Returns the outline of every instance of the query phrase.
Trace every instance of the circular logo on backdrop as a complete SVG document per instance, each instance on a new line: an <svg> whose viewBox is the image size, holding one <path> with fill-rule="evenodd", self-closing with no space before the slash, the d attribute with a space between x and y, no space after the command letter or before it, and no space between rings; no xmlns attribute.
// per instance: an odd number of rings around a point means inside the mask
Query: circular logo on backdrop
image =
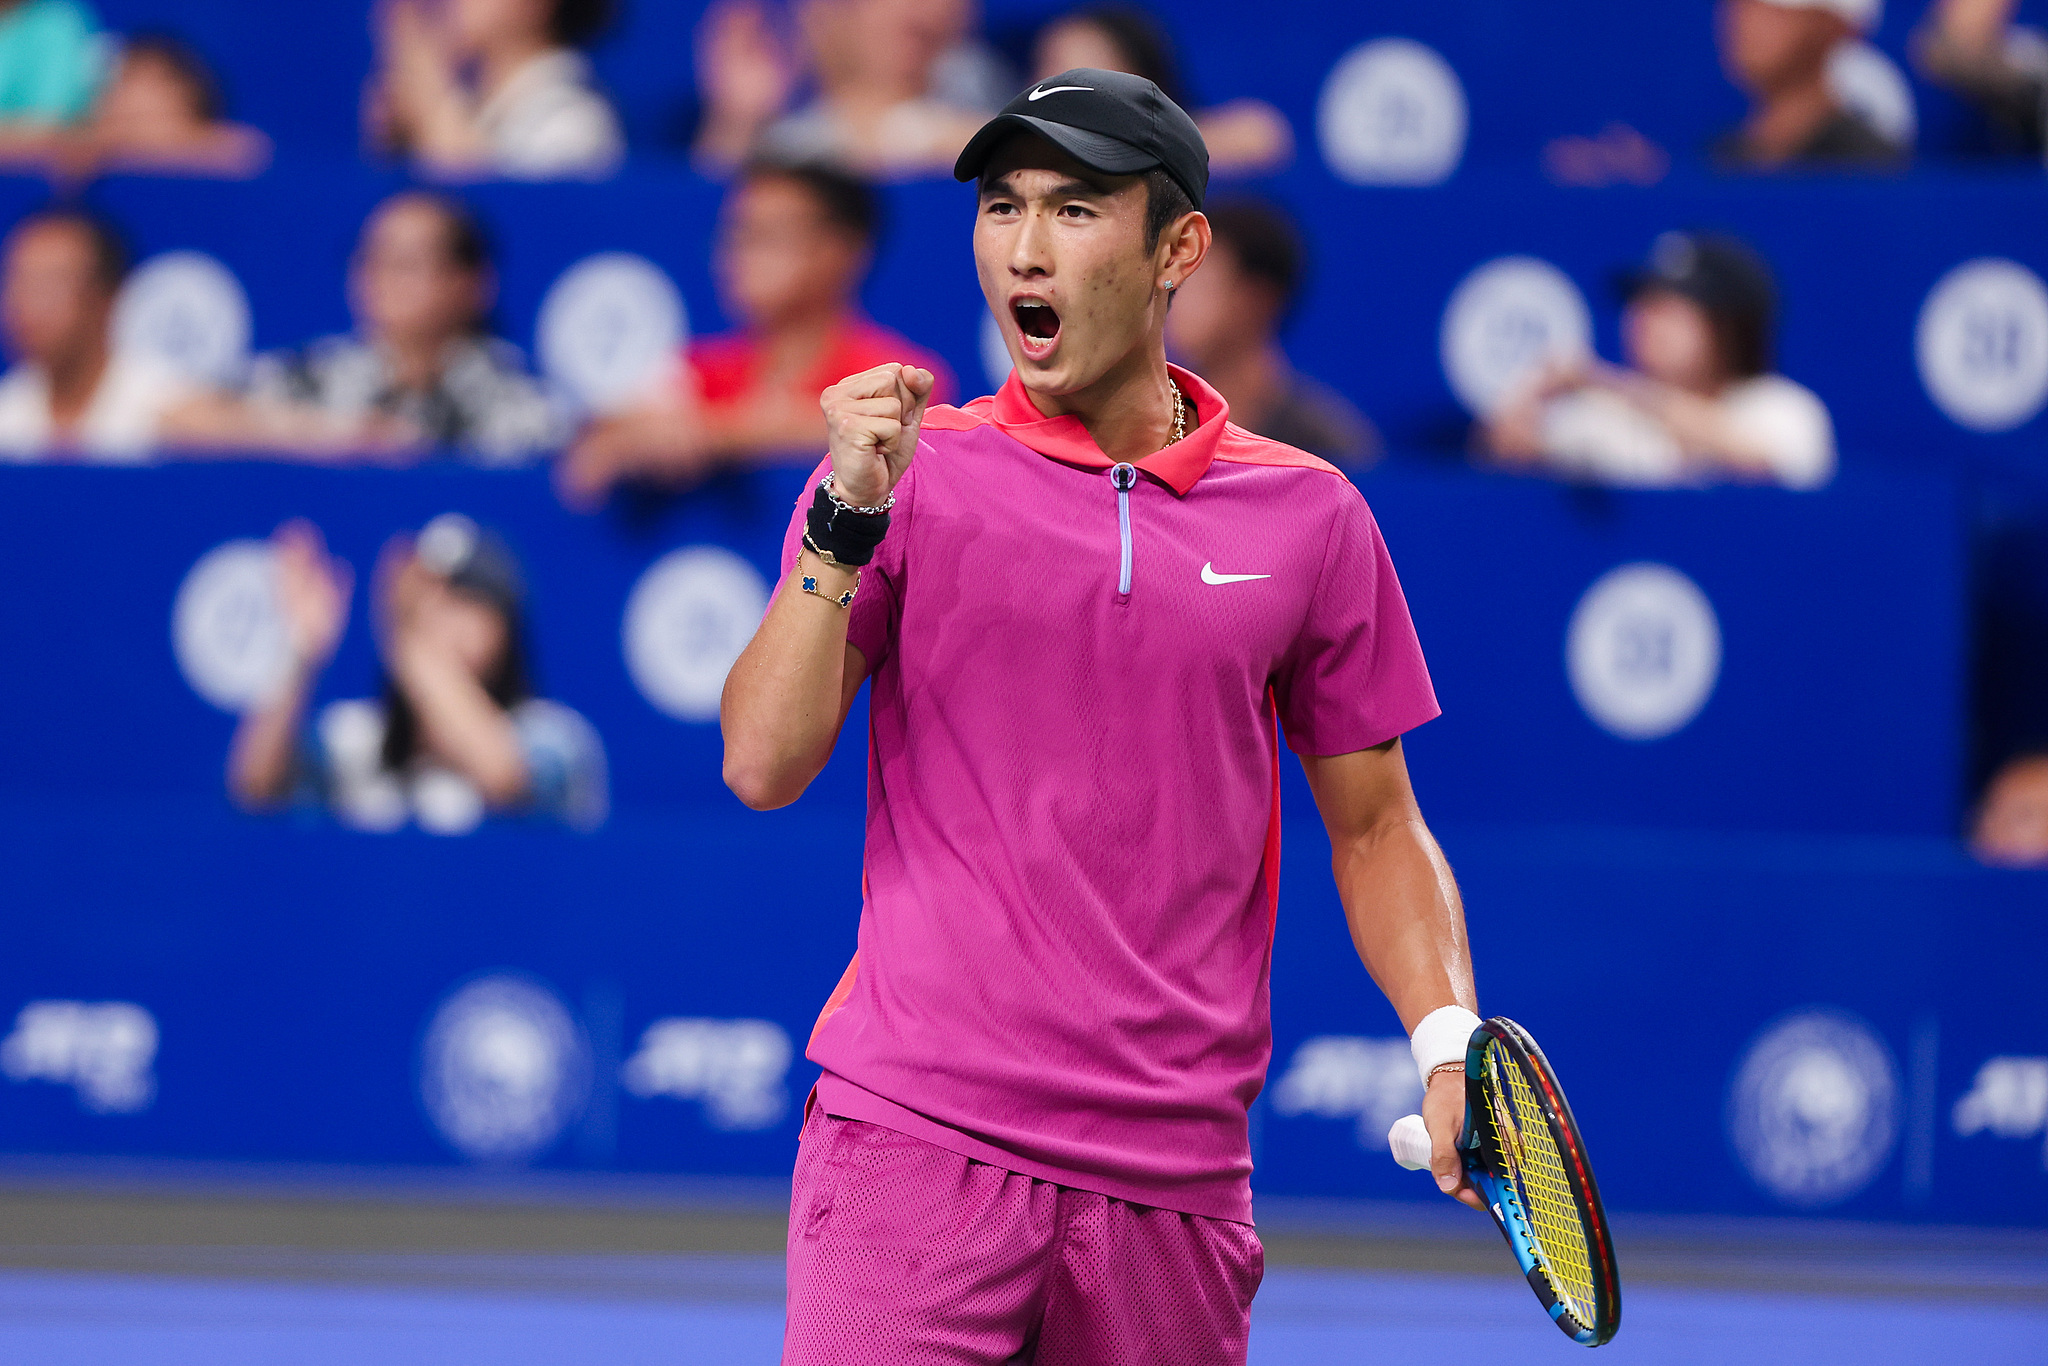
<svg viewBox="0 0 2048 1366"><path fill-rule="evenodd" d="M726 675L764 617L770 592L759 573L740 556L717 546L693 546L668 553L644 572L628 599L622 626L623 650L630 675L647 700L667 715L686 721L714 721Z"/></svg>
<svg viewBox="0 0 2048 1366"><path fill-rule="evenodd" d="M993 314L984 310L979 335L980 359L989 382L991 392L1001 388L1010 376L1013 365L999 321Z"/></svg>
<svg viewBox="0 0 2048 1366"><path fill-rule="evenodd" d="M289 642L276 591L276 574L272 548L267 541L237 538L208 551L188 571L175 596L171 628L174 653L184 677L199 696L224 711L240 711L269 692L279 682L289 664Z"/></svg>
<svg viewBox="0 0 2048 1366"><path fill-rule="evenodd" d="M1580 705L1595 723L1624 740L1654 740L1683 729L1704 707L1717 682L1721 659L1721 633L1710 601L1690 578L1667 565L1637 562L1608 572L1589 588L1574 611L1567 631L1566 658L1569 680Z"/></svg>
<svg viewBox="0 0 2048 1366"><path fill-rule="evenodd" d="M471 980L450 993L433 1014L421 1045L420 1095L430 1119L453 1149L476 1161L518 1161L535 1157L552 1145L582 1108L588 1094L592 1067L587 1040L556 993L524 974L496 973Z"/></svg>
<svg viewBox="0 0 2048 1366"><path fill-rule="evenodd" d="M153 358L185 377L214 384L228 384L238 379L246 363L252 331L248 300L236 276L214 257L198 251L175 251L154 256L136 268L124 282L117 301L112 325L116 349Z"/></svg>
<svg viewBox="0 0 2048 1366"><path fill-rule="evenodd" d="M1318 134L1326 163L1338 178L1360 185L1434 185L1450 177L1462 159L1468 126L1467 101L1455 71L1435 50L1406 38L1381 38L1357 46L1338 62L1326 79L1318 104Z"/></svg>
<svg viewBox="0 0 2048 1366"><path fill-rule="evenodd" d="M2030 420L2048 401L2048 288L2030 269L2008 259L1980 258L1955 267L1936 284L1922 307L1916 330L1916 357L1924 386L1936 405L1958 425L1984 432L2006 431Z"/></svg>
<svg viewBox="0 0 2048 1366"><path fill-rule="evenodd" d="M632 400L659 379L687 338L687 315L682 298L669 277L652 262L632 253L610 252L589 256L564 272L550 288L541 306L536 329L536 348L543 370L587 408L601 412Z"/></svg>
<svg viewBox="0 0 2048 1366"><path fill-rule="evenodd" d="M1863 116L1883 137L1901 147L1910 149L1917 140L1917 113L1911 86L1903 71L1883 51L1866 41L1836 43L1828 58L1826 76L1830 90L1844 107Z"/></svg>
<svg viewBox="0 0 2048 1366"><path fill-rule="evenodd" d="M1512 256L1491 260L1472 271L1454 290L1446 307L1440 335L1441 360L1447 380L1460 402L1475 415L1486 415L1546 362L1584 354L1591 349L1592 324L1588 307L1578 287L1560 269L1536 257Z"/></svg>
<svg viewBox="0 0 2048 1366"><path fill-rule="evenodd" d="M1891 1051L1869 1025L1843 1012L1819 1008L1794 1013L1769 1027L1753 1042L1735 1070L1729 1100L1728 1123L1738 1158L1759 1186L1786 1204L1806 1208L1835 1204L1861 1191L1889 1161L1898 1132L1899 1085Z"/></svg>

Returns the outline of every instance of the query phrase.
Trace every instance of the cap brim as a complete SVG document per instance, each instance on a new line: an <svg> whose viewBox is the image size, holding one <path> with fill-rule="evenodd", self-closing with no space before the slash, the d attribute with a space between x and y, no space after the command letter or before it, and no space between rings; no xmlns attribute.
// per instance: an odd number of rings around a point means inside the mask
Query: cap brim
<svg viewBox="0 0 2048 1366"><path fill-rule="evenodd" d="M1132 174L1162 165L1158 158L1124 141L1102 134L1021 114L1001 114L992 119L977 132L957 159L954 171L955 179L964 182L978 179L1002 143L1019 132L1038 133L1085 166L1107 174Z"/></svg>

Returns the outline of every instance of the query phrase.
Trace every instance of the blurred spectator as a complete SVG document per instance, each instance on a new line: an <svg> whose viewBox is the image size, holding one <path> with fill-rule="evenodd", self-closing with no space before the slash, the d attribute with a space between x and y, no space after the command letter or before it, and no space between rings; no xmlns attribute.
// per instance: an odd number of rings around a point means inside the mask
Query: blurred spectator
<svg viewBox="0 0 2048 1366"><path fill-rule="evenodd" d="M1980 806L1972 836L1973 851L1985 862L2011 866L2037 866L2048 864L2048 754L2025 755L2008 763L1993 777Z"/></svg>
<svg viewBox="0 0 2048 1366"><path fill-rule="evenodd" d="M1836 460L1831 422L1824 404L1808 389L1772 371L1775 292L1767 266L1749 247L1731 238L1670 232L1659 238L1648 264L1627 278L1622 333L1625 369L1588 358L1556 365L1493 414L1482 432L1487 447L1506 464L1545 465L1563 475L1610 484L1653 487L1735 480L1773 482L1799 490L1820 487L1832 477Z"/></svg>
<svg viewBox="0 0 2048 1366"><path fill-rule="evenodd" d="M2013 22L2020 0L1936 0L1913 40L1915 63L1928 80L1947 87L1979 108L1992 123L2026 151L2038 155L2048 148L2048 42L2038 30L2021 27Z"/></svg>
<svg viewBox="0 0 2048 1366"><path fill-rule="evenodd" d="M0 460L76 458L94 461L132 463L147 460L161 437L166 417L193 396L176 374L150 360L113 349L110 321L127 262L127 250L110 224L79 209L56 209L33 214L16 225L0 250L0 324L14 365L0 381Z"/></svg>
<svg viewBox="0 0 2048 1366"><path fill-rule="evenodd" d="M1884 167L1902 163L1907 150L1886 139L1870 122L1841 103L1829 74L1829 59L1838 46L1854 40L1874 26L1881 14L1882 0L1718 0L1717 23L1722 63L1730 79L1751 98L1751 111L1742 124L1719 139L1711 151L1716 162L1728 169L1773 170L1797 166Z"/></svg>
<svg viewBox="0 0 2048 1366"><path fill-rule="evenodd" d="M360 454L400 460L417 458L436 448L451 449L473 463L501 466L523 463L558 444L563 433L556 414L526 368L518 349L488 332L488 315L496 291L489 246L480 223L466 206L445 195L412 190L389 198L370 215L351 266L348 291L357 326L355 334L321 338L298 350L257 357L246 394L182 413L174 427L186 444L323 458Z"/></svg>
<svg viewBox="0 0 2048 1366"><path fill-rule="evenodd" d="M365 99L366 138L372 146L410 158L429 173L456 178L498 176L519 179L599 178L614 172L624 156L623 134L610 103L593 87L587 59L575 49L595 36L610 18L611 0L381 0L376 12L377 63Z"/></svg>
<svg viewBox="0 0 2048 1366"><path fill-rule="evenodd" d="M798 56L787 55L758 0L729 0L709 11L699 42L706 106L698 147L699 161L718 168L761 153L783 161L833 160L863 174L894 177L945 173L986 114L1005 97L985 78L962 73L984 63L971 34L976 15L971 0L800 0L795 11ZM808 74L815 93L806 104L777 118L800 69Z"/></svg>
<svg viewBox="0 0 2048 1366"><path fill-rule="evenodd" d="M1200 268L1177 291L1167 321L1167 342L1186 364L1216 388L1230 405L1232 420L1248 430L1348 466L1367 464L1380 450L1376 431L1355 407L1327 386L1294 371L1277 337L1301 290L1305 270L1304 251L1296 226L1277 208L1260 201L1242 200L1215 204L1207 210L1215 240Z"/></svg>
<svg viewBox="0 0 2048 1366"><path fill-rule="evenodd" d="M97 18L91 8L79 0L0 0L0 137L20 132L33 132L71 122L86 112L102 74L103 55Z"/></svg>
<svg viewBox="0 0 2048 1366"><path fill-rule="evenodd" d="M354 575L348 564L330 557L318 529L302 520L285 524L272 538L291 655L288 673L271 696L246 712L235 734L228 767L229 791L246 808L272 808L298 798L322 801L342 823L381 832L414 821L431 833L460 834L476 827L487 811L539 814L587 829L603 822L608 806L606 767L600 739L582 715L531 691L523 619L524 592L518 565L501 540L457 513L430 522L417 538L399 535L386 544L377 566L373 617L386 677L380 698L331 702L310 728L305 725L310 698L346 627Z"/></svg>
<svg viewBox="0 0 2048 1366"><path fill-rule="evenodd" d="M1033 53L1033 80L1041 82L1063 71L1084 67L1128 72L1152 80L1162 91L1193 114L1207 144L1212 172L1219 175L1242 175L1275 169L1287 163L1294 153L1292 128L1277 108L1262 100L1243 98L1196 111L1183 85L1170 41L1157 20L1141 7L1115 4L1081 8L1051 21L1040 33Z"/></svg>
<svg viewBox="0 0 2048 1366"><path fill-rule="evenodd" d="M953 381L938 357L861 314L859 289L872 262L879 226L876 201L869 187L844 172L817 165L790 166L761 162L747 169L728 192L714 246L713 266L723 309L739 326L732 333L697 339L659 390L634 407L594 422L567 454L558 473L566 500L588 506L622 478L685 484L722 465L758 463L780 457L814 464L826 438L819 395L838 380L889 361L911 362L939 376L933 401L950 401Z"/></svg>
<svg viewBox="0 0 2048 1366"><path fill-rule="evenodd" d="M270 161L270 141L260 130L225 120L220 88L210 68L194 50L173 36L141 33L124 41L113 71L85 119L74 127L51 127L40 138L22 134L0 141L0 163L37 168L59 179L87 180L103 172L176 173L244 177L257 173Z"/></svg>

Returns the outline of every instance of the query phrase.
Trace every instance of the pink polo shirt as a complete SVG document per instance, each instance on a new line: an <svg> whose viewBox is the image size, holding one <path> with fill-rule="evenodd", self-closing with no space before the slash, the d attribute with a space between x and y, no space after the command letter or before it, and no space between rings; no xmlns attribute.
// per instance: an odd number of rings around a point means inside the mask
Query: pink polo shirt
<svg viewBox="0 0 2048 1366"><path fill-rule="evenodd" d="M1250 1222L1248 1109L1263 1085L1271 1049L1268 982L1277 904L1279 723L1294 751L1334 756L1385 742L1439 714L1409 613L1379 531L1355 486L1325 461L1233 427L1220 394L1176 368L1200 422L1184 439L1119 473L1074 417L1042 418L1014 376L995 397L928 411L916 457L897 489L892 526L850 609L849 639L867 659L871 680L868 807L858 952L821 1015L806 1054L824 1069L817 1098L834 1115L876 1123L1020 1173L1156 1207ZM784 550L793 565L803 522L800 506Z"/></svg>

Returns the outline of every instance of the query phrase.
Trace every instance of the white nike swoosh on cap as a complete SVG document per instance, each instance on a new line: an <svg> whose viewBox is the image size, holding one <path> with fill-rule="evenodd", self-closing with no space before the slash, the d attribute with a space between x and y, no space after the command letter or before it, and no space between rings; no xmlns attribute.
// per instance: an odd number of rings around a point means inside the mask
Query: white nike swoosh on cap
<svg viewBox="0 0 2048 1366"><path fill-rule="evenodd" d="M1213 562L1206 562L1201 571L1201 578L1204 583L1215 585L1271 578L1271 574L1224 574L1213 571Z"/></svg>
<svg viewBox="0 0 2048 1366"><path fill-rule="evenodd" d="M1061 87L1042 87L1034 90L1027 95L1027 100L1034 102L1051 94L1064 91L1091 92L1095 89L1091 87L1059 86Z"/></svg>

